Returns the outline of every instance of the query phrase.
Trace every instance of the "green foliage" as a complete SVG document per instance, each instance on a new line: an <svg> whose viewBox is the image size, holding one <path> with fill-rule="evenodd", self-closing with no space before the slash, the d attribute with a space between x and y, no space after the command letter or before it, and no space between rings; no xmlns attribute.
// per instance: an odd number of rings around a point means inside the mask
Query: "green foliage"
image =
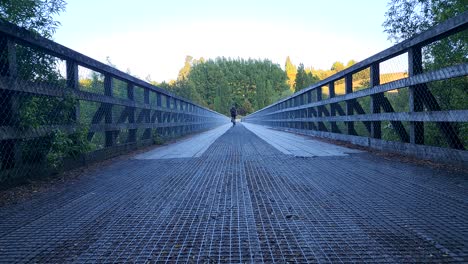
<svg viewBox="0 0 468 264"><path fill-rule="evenodd" d="M40 34L45 37L50 38L60 24L57 20L54 19L54 16L65 10L66 2L63 0L2 0L0 3L0 18L4 20Z"/></svg>
<svg viewBox="0 0 468 264"><path fill-rule="evenodd" d="M388 35L390 40L397 42L411 37L426 30L435 25L457 15L462 13L467 10L468 6L465 0L392 0L388 4L389 8L385 15L386 19L383 24L384 30Z"/></svg>
<svg viewBox="0 0 468 264"><path fill-rule="evenodd" d="M305 88L306 88L315 83L318 82L318 77L314 76L313 76L311 72L306 72L305 68L304 70L304 65L301 63L298 68L297 71L294 88L295 86L295 92L297 92Z"/></svg>
<svg viewBox="0 0 468 264"><path fill-rule="evenodd" d="M49 166L55 169L57 169L61 167L65 158L75 158L82 154L87 152L93 149L93 145L87 139L88 130L83 127L77 129L74 133L68 134L60 130L55 130L51 135L50 147L46 157Z"/></svg>
<svg viewBox="0 0 468 264"><path fill-rule="evenodd" d="M202 59L198 60L190 60L192 57L187 57L192 63L190 66L190 71L186 78L178 78L178 80L170 84L162 83L158 86L168 89L176 94L227 115L232 104L236 104L239 106L238 111L239 115L245 115L274 102L273 98L277 98L283 91L287 89L285 72L277 65L268 60L253 60L218 58L206 61Z"/></svg>
<svg viewBox="0 0 468 264"><path fill-rule="evenodd" d="M179 72L179 74L177 80L182 80L187 79L188 76L190 72L191 66L192 60L193 62L193 57L191 56L186 56L184 66Z"/></svg>
<svg viewBox="0 0 468 264"><path fill-rule="evenodd" d="M404 40L424 31L435 25L455 16L467 11L468 7L465 0L394 0L389 2L389 9L386 15L386 19L383 25L391 40L398 41ZM468 35L464 31L446 38L430 44L423 49L423 67L425 71L430 71L453 65L463 64L468 62ZM429 83L427 86L436 99L442 110L453 110L466 109L468 101L468 79L464 77ZM441 146L447 146L447 140L441 136L441 133L434 123L425 123L425 143L430 145ZM453 123L452 125L466 147L468 143L468 136L464 132L468 129L468 125L464 123Z"/></svg>
<svg viewBox="0 0 468 264"><path fill-rule="evenodd" d="M351 61L347 61L349 62L347 63L345 68L348 68L352 66L357 63L355 60L349 60Z"/></svg>
<svg viewBox="0 0 468 264"><path fill-rule="evenodd" d="M21 129L36 128L42 125L49 125L68 124L74 121L74 115L73 111L78 102L77 100L71 97L60 98L48 97L26 97L20 107L19 111L20 121L19 125Z"/></svg>
<svg viewBox="0 0 468 264"><path fill-rule="evenodd" d="M332 71L337 72L344 70L345 68L344 64L341 62L337 61L333 63L331 69Z"/></svg>
<svg viewBox="0 0 468 264"><path fill-rule="evenodd" d="M153 144L158 145L162 145L164 142L163 138L160 135L155 128L154 130L153 128L152 134Z"/></svg>
<svg viewBox="0 0 468 264"><path fill-rule="evenodd" d="M94 149L94 145L87 140L88 129L78 126L75 132L69 134L58 129L46 136L29 140L22 144L22 153L25 161L31 163L36 163L43 162L45 157L46 164L55 169L59 168L62 164L64 158L73 158ZM71 97L60 98L42 97L31 97L26 99L27 103L22 104L19 112L20 128L25 129L37 128L43 125L62 125L77 124L75 119L74 110L79 101Z"/></svg>
<svg viewBox="0 0 468 264"><path fill-rule="evenodd" d="M295 65L293 64L292 63L289 56L287 56L285 64L285 69L288 80L287 80L289 87L291 91L294 91L295 84L296 80L297 69Z"/></svg>

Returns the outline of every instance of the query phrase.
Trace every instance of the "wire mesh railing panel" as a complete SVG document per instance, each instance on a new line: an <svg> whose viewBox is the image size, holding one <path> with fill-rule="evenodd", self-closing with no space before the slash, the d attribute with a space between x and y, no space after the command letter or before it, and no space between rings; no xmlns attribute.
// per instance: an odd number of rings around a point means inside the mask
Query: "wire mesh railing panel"
<svg viewBox="0 0 468 264"><path fill-rule="evenodd" d="M360 71L352 75L353 85L353 91L356 91L368 88L370 87L370 68L366 68L366 69Z"/></svg>
<svg viewBox="0 0 468 264"><path fill-rule="evenodd" d="M438 81L427 83L427 88L434 97L441 111L456 110L464 110L468 109L468 79L467 75L462 77L454 78ZM434 106L435 104L431 105Z"/></svg>
<svg viewBox="0 0 468 264"><path fill-rule="evenodd" d="M134 96L135 96L134 100L139 103L145 103L144 98L144 89L140 87L136 86L135 88L134 86Z"/></svg>
<svg viewBox="0 0 468 264"><path fill-rule="evenodd" d="M81 100L79 100L80 112L80 117L79 122L84 125L89 127L92 123L93 118L97 112L100 106L100 103L96 102Z"/></svg>
<svg viewBox="0 0 468 264"><path fill-rule="evenodd" d="M399 132L406 131L410 130L409 129L409 122L401 122L401 127L397 127L396 123L389 121L382 121L382 138L383 140L400 142L405 142L400 135Z"/></svg>
<svg viewBox="0 0 468 264"><path fill-rule="evenodd" d="M121 144L125 144L128 143L129 131L128 129L122 129L118 131L118 134L116 139L116 143L117 145Z"/></svg>
<svg viewBox="0 0 468 264"><path fill-rule="evenodd" d="M393 150L432 159L438 156L450 162L449 156L462 163L468 160L466 136L468 117L468 42L467 34L468 12L446 21L423 33L383 51L281 101L258 111L244 118L244 121L278 127L293 128L317 135L351 141L368 146ZM290 113L307 110L306 118ZM306 105L290 104L298 99L307 101Z"/></svg>
<svg viewBox="0 0 468 264"><path fill-rule="evenodd" d="M467 146L468 141L468 137L466 132L468 131L468 122L424 122L424 144L427 145L441 147L450 148L454 142L460 142L459 145ZM446 133L444 130L450 127L455 133Z"/></svg>
<svg viewBox="0 0 468 264"><path fill-rule="evenodd" d="M112 85L113 93L112 95L117 98L126 99L130 99L128 96L128 85L126 82L116 79L117 78L112 78Z"/></svg>
<svg viewBox="0 0 468 264"><path fill-rule="evenodd" d="M408 76L408 53L404 53L402 54L387 60L380 63L379 68L380 66L379 75L380 83L383 84L409 77Z"/></svg>
<svg viewBox="0 0 468 264"><path fill-rule="evenodd" d="M153 106L157 106L158 101L157 97L157 93L153 92L150 92L149 96L150 104Z"/></svg>
<svg viewBox="0 0 468 264"><path fill-rule="evenodd" d="M334 91L336 96L342 95L346 94L345 85L345 78L338 80L334 82ZM325 99L329 97L327 97L322 98ZM324 89L323 87L322 89Z"/></svg>
<svg viewBox="0 0 468 264"><path fill-rule="evenodd" d="M423 64L423 71L432 71L440 69L446 67L453 66L468 62L468 56L467 58L468 50L468 30L464 30L440 40L435 41L423 47L421 53Z"/></svg>
<svg viewBox="0 0 468 264"><path fill-rule="evenodd" d="M393 110L393 112L408 112L409 110L409 90L406 86L406 88L397 89L388 91L384 93L384 97L380 99L379 103L382 104L388 104Z"/></svg>
<svg viewBox="0 0 468 264"><path fill-rule="evenodd" d="M104 95L104 74L89 69L84 67L78 66L78 70L79 82L78 80L79 88L80 90L93 93L100 94Z"/></svg>
<svg viewBox="0 0 468 264"><path fill-rule="evenodd" d="M137 146L151 143L152 131L163 131L167 135L174 136L206 129L228 122L228 118L170 93L60 45L19 28L12 24L0 20L0 182L3 186L28 178L44 175L46 171L60 171L68 160L90 160L100 155L105 158L122 152L120 146L131 143ZM200 123L191 126L185 123L192 119ZM90 153L101 149L109 149L98 155ZM177 110L160 111L161 107L174 109L177 101ZM191 107L179 107L190 103ZM163 120L169 124L163 128ZM183 114L188 118L179 118Z"/></svg>

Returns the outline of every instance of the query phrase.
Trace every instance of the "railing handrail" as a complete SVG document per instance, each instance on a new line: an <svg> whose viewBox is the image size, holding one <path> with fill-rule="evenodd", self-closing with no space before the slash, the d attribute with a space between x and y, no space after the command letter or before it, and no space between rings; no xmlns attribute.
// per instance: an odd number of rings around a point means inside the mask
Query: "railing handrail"
<svg viewBox="0 0 468 264"><path fill-rule="evenodd" d="M0 33L12 38L17 43L44 51L48 54L64 60L69 60L75 62L79 65L85 67L103 74L108 74L117 79L131 83L139 87L145 88L164 95L198 107L217 114L219 113L208 108L193 102L185 98L181 97L161 88L146 82L127 73L121 71L67 47L51 40L43 37L38 34L8 22L0 19Z"/></svg>
<svg viewBox="0 0 468 264"><path fill-rule="evenodd" d="M461 14L445 21L429 29L380 52L364 60L357 63L350 67L306 88L267 106L250 114L249 116L263 111L276 105L301 95L318 88L341 79L350 74L356 73L369 67L373 64L381 62L405 53L411 48L417 46L423 46L435 41L464 30L468 28L468 11L466 11Z"/></svg>

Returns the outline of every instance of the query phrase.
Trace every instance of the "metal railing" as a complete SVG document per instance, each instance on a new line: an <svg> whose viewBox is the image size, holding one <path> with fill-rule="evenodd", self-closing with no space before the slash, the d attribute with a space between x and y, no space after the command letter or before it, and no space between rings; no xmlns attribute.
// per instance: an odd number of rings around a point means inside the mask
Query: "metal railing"
<svg viewBox="0 0 468 264"><path fill-rule="evenodd" d="M334 139L388 151L404 153L422 158L468 165L468 155L466 149L468 142L468 66L467 41L468 11L364 60L328 78L245 117L243 121L290 131ZM389 73L382 73L391 61L400 61L393 71L394 78L388 80ZM460 53L456 58L454 52Z"/></svg>
<svg viewBox="0 0 468 264"><path fill-rule="evenodd" d="M63 167L63 160L73 160L79 163L85 163L89 160L99 160L132 150L139 146L152 144L166 138L178 137L187 134L208 129L230 121L227 117L180 97L56 43L9 23L0 20L0 182L13 182L32 173L41 175L47 173L51 167L56 169L59 165Z"/></svg>

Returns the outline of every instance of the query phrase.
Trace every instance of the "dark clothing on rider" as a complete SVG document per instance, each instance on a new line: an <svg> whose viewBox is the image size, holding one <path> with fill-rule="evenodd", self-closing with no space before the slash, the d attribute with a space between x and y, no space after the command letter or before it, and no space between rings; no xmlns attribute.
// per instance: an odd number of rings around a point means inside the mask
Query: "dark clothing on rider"
<svg viewBox="0 0 468 264"><path fill-rule="evenodd" d="M230 113L232 118L236 118L237 114L237 110L234 106L230 109Z"/></svg>

